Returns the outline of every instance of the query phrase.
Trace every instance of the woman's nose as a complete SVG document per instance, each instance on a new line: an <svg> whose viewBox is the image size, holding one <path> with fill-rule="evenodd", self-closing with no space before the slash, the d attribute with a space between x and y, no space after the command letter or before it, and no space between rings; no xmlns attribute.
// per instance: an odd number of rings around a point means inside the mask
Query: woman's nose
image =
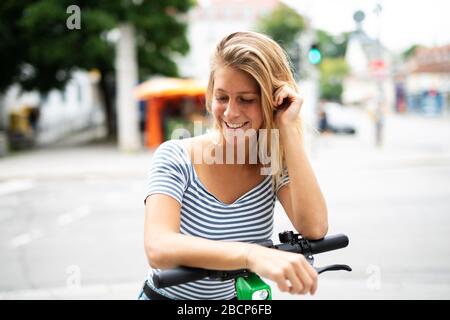
<svg viewBox="0 0 450 320"><path fill-rule="evenodd" d="M231 119L238 118L240 115L240 111L238 106L234 103L230 101L227 105L224 115L226 119Z"/></svg>

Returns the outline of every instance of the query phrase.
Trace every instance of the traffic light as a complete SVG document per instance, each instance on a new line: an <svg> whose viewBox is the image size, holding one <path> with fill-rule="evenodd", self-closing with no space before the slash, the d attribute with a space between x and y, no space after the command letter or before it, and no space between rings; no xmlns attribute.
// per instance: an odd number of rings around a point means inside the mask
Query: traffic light
<svg viewBox="0 0 450 320"><path fill-rule="evenodd" d="M322 56L318 43L315 43L311 45L311 46L308 53L308 59L311 64L316 65L320 63L322 59Z"/></svg>

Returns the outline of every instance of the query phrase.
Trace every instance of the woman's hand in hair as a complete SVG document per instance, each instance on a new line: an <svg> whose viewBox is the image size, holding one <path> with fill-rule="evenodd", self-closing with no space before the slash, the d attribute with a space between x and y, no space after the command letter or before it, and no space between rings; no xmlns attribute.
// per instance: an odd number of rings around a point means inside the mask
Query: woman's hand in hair
<svg viewBox="0 0 450 320"><path fill-rule="evenodd" d="M274 106L278 109L275 114L275 121L279 127L287 125L294 123L298 120L303 101L303 100L292 88L287 85L283 85L274 92Z"/></svg>

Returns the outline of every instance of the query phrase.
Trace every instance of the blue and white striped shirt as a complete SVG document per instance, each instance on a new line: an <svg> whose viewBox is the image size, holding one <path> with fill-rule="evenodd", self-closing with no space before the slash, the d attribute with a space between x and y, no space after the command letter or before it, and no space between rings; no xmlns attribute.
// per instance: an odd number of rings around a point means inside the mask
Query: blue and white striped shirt
<svg viewBox="0 0 450 320"><path fill-rule="evenodd" d="M180 203L181 209L180 233L213 240L251 242L270 239L273 231L273 215L276 198L276 192L289 181L287 171L282 177L275 191L272 185L272 176L268 175L262 182L230 204L226 204L219 200L207 190L198 177L195 171L189 155L181 140L171 140L165 142L158 147L153 156L145 198L153 194L164 194L172 197ZM206 279L175 286L159 289L154 288L152 278L153 272L159 272L159 269L150 269L146 280L152 288L161 294L173 299L232 299L236 294L233 279L224 282Z"/></svg>

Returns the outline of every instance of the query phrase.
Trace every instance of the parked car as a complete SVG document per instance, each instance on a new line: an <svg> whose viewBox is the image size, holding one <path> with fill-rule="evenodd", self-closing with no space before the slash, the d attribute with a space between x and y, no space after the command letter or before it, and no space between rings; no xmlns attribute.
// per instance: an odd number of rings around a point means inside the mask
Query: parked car
<svg viewBox="0 0 450 320"><path fill-rule="evenodd" d="M319 121L318 126L320 132L326 132L338 134L347 134L351 135L356 134L356 125L352 122L352 118L349 113L347 109L339 103L331 102L326 102L321 104L319 115Z"/></svg>

